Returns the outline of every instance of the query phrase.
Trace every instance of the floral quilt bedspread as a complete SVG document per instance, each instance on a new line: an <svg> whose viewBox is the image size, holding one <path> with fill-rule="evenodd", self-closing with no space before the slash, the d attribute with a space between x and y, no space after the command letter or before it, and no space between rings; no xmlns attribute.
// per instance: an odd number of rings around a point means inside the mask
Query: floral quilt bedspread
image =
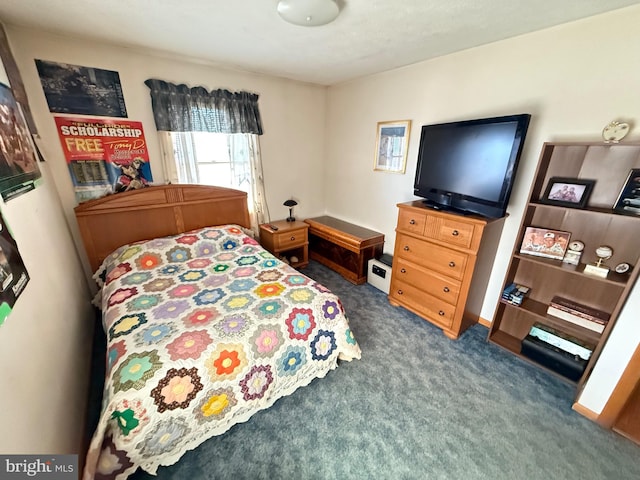
<svg viewBox="0 0 640 480"><path fill-rule="evenodd" d="M237 423L247 421L255 412L269 407L279 398L290 394L336 367L338 359L349 360L360 358L360 350L351 331L340 300L326 288L275 258L237 226L230 225L205 229L121 247L106 259L95 277L101 285L103 324L107 337L107 377L100 420L88 452L84 478L124 479L139 467L154 474L159 466L173 464L186 452L213 436L222 434Z"/></svg>

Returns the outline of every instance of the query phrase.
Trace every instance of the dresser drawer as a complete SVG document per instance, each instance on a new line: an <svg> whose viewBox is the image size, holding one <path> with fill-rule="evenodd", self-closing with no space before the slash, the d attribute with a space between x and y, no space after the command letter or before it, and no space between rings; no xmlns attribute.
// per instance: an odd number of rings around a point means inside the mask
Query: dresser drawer
<svg viewBox="0 0 640 480"><path fill-rule="evenodd" d="M286 232L278 233L274 235L274 245L276 249L281 250L299 246L304 246L307 242L307 237L305 229L298 229L296 230L291 230Z"/></svg>
<svg viewBox="0 0 640 480"><path fill-rule="evenodd" d="M460 282L399 258L393 270L393 274L397 280L423 290L436 297L454 306L457 304L458 298L460 291Z"/></svg>
<svg viewBox="0 0 640 480"><path fill-rule="evenodd" d="M390 296L399 303L403 304L424 316L431 322L445 328L449 328L452 326L455 313L455 307L407 283L393 279L391 285Z"/></svg>
<svg viewBox="0 0 640 480"><path fill-rule="evenodd" d="M427 217L425 213L402 209L399 211L397 228L417 234L423 235L424 230Z"/></svg>
<svg viewBox="0 0 640 480"><path fill-rule="evenodd" d="M434 234L433 238L446 242L453 245L469 248L473 237L474 227L472 224L442 218L438 218L434 230Z"/></svg>
<svg viewBox="0 0 640 480"><path fill-rule="evenodd" d="M420 240L403 234L398 234L396 240L396 256L400 259L405 259L411 262L459 280L463 278L468 256L463 253L440 246L424 240Z"/></svg>

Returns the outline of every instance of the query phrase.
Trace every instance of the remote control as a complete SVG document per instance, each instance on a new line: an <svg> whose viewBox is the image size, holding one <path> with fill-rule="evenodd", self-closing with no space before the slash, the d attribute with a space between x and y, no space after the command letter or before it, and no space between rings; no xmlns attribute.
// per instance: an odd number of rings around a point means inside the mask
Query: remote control
<svg viewBox="0 0 640 480"><path fill-rule="evenodd" d="M277 231L278 229L279 228L275 225L271 224L272 225L269 225L272 230Z"/></svg>

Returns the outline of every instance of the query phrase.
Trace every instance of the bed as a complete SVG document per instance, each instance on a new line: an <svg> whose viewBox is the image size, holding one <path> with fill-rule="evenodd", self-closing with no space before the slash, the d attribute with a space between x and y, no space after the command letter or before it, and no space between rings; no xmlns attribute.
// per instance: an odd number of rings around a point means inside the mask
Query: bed
<svg viewBox="0 0 640 480"><path fill-rule="evenodd" d="M347 361L360 358L360 352L339 298L323 286L275 258L246 233L249 222L245 192L206 186L166 185L118 194L81 204L75 210L86 253L98 285L103 327L107 336L106 377L100 419L86 457L84 479L124 479L139 467L153 475L160 466L175 464L185 452L222 433L285 396L336 368L339 359Z"/></svg>

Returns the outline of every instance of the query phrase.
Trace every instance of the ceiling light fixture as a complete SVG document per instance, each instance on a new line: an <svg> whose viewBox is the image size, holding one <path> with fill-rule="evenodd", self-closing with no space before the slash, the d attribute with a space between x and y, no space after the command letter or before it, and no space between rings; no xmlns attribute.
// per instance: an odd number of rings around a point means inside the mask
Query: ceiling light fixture
<svg viewBox="0 0 640 480"><path fill-rule="evenodd" d="M339 13L339 8L334 0L279 0L277 7L278 14L286 21L293 24L303 26L318 26L327 24L336 19Z"/></svg>

